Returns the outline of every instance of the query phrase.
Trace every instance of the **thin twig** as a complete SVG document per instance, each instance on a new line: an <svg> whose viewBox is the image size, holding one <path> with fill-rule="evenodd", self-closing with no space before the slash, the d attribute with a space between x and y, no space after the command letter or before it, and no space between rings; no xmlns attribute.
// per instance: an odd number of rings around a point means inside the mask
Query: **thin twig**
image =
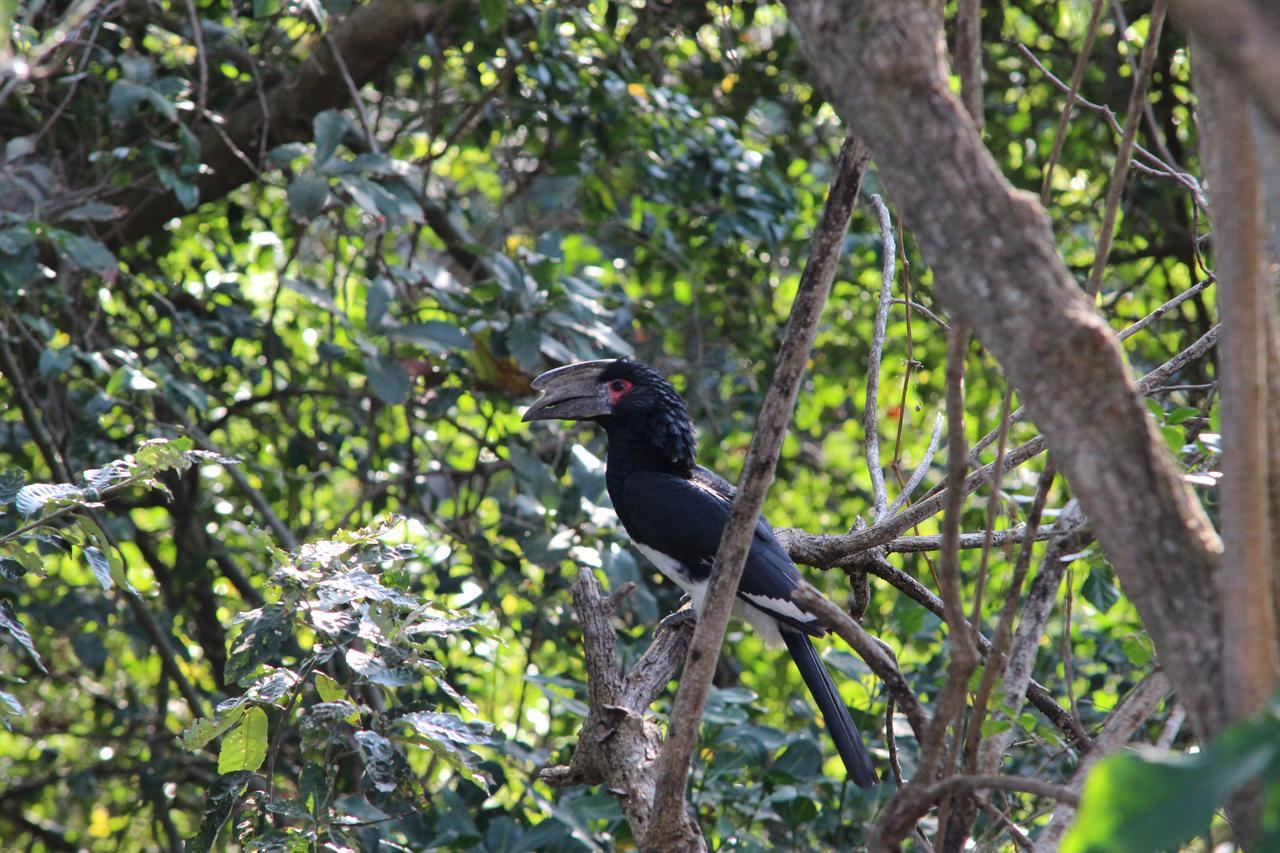
<svg viewBox="0 0 1280 853"><path fill-rule="evenodd" d="M962 549L970 549L981 548L990 543L990 547L1004 547L1022 543L1029 538L1033 541L1042 541L1050 537L1048 530L1038 528L1032 531L1028 525L1013 528L995 531L989 537L987 532L962 533L959 538L958 547ZM892 540L884 546L885 553L919 553L940 550L942 543L942 535L926 535L924 536L903 536Z"/></svg>
<svg viewBox="0 0 1280 853"><path fill-rule="evenodd" d="M878 305L868 359L868 369L863 419L865 442L865 453L871 479L877 524L889 516L887 492L880 457L880 442L878 426L878 391L880 367L895 274L896 249L890 213L879 194L873 194L870 199L877 212L880 226L882 243L882 278Z"/></svg>
<svg viewBox="0 0 1280 853"><path fill-rule="evenodd" d="M1144 45L1138 71L1135 75L1125 116L1124 129L1109 182L1107 199L1093 264L1086 285L1086 293L1094 297L1099 291L1114 239L1115 224L1133 152L1143 104L1151 78L1160 37L1167 11L1167 0L1155 0L1149 22L1147 39Z"/></svg>
<svg viewBox="0 0 1280 853"><path fill-rule="evenodd" d="M969 339L968 328L956 323L948 337L946 401L948 446L947 497L943 519L942 542L938 578L951 648L947 679L939 695L926 737L921 746L921 757L916 778L926 785L943 769L946 732L951 723L959 719L964 707L969 676L978 660L970 628L965 620L960 590L959 549L959 528L964 496L965 464L964 407L963 378Z"/></svg>
<svg viewBox="0 0 1280 853"><path fill-rule="evenodd" d="M903 305L921 314L945 331L950 329L950 324L935 314L932 310L918 302L905 298L893 298L892 303L898 305ZM908 353L907 358L910 363L911 357L910 347L908 348ZM906 316L910 316L911 311L909 310Z"/></svg>
<svg viewBox="0 0 1280 853"><path fill-rule="evenodd" d="M1032 552L1032 543L1038 534L1044 533L1046 537L1052 531L1045 531L1039 525L1056 473L1054 458L1050 456L1040 477L1027 522L1027 529L1033 535L1024 537L1022 547L1016 560L987 663L975 698L966 747L966 772L994 772L998 768L999 754L984 756L981 749L982 729L990 697L998 678L1003 680L1006 672L1006 655L1012 634L1014 617L1022 597L1022 588L1029 568Z"/></svg>
<svg viewBox="0 0 1280 853"><path fill-rule="evenodd" d="M928 716L900 670L896 661L888 650L842 609L827 599L813 585L803 582L792 594L792 600L816 616L830 629L836 632L867 664L886 686L893 702L901 707L918 741L922 743L928 724Z"/></svg>
<svg viewBox="0 0 1280 853"><path fill-rule="evenodd" d="M1047 207L1050 201L1053 174L1060 157L1073 108L1082 83L1097 32L1103 6L1103 0L1094 0L1091 16L1087 26L1084 41L1073 68L1067 95L1055 134L1049 158L1044 169L1041 191L1041 204Z"/></svg>
<svg viewBox="0 0 1280 853"><path fill-rule="evenodd" d="M945 419L940 412L936 417L934 427L928 447L922 461L902 488L900 493L888 510L886 518L891 518L897 515L927 474L939 445Z"/></svg>

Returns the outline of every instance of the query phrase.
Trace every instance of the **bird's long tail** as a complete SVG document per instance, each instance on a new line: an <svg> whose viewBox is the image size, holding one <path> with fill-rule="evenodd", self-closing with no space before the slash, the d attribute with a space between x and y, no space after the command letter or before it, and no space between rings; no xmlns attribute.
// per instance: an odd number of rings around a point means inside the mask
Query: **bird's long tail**
<svg viewBox="0 0 1280 853"><path fill-rule="evenodd" d="M851 780L860 787L873 787L878 781L869 755L830 674L809 637L797 631L783 630L782 635L788 650L825 719L826 724Z"/></svg>

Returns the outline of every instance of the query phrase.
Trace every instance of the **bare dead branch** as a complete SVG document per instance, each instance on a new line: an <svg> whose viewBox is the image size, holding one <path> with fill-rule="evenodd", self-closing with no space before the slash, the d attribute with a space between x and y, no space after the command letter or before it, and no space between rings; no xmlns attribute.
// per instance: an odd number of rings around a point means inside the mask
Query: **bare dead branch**
<svg viewBox="0 0 1280 853"><path fill-rule="evenodd" d="M690 835L685 810L685 790L690 758L696 740L703 709L754 530L791 416L803 371L832 281L852 210L868 160L867 151L855 135L849 133L844 142L780 349L775 373L766 396L744 464L731 512L712 568L709 587L701 607L693 639L673 707L668 735L659 760L653 818L641 841L642 849L668 851L695 849L698 838Z"/></svg>
<svg viewBox="0 0 1280 853"><path fill-rule="evenodd" d="M888 517L888 501L880 455L880 438L878 428L878 388L882 354L892 296L892 286L895 275L896 247L889 211L879 194L872 194L871 202L877 213L880 226L882 245L882 281L869 351L863 421L866 458L871 479L876 524Z"/></svg>
<svg viewBox="0 0 1280 853"><path fill-rule="evenodd" d="M1134 77L1129 100L1126 110L1123 132L1109 181L1107 198L1093 263L1085 288L1087 294L1094 297L1099 291L1113 242L1116 218L1128 173L1143 108L1167 11L1167 0L1155 0L1149 21L1147 38L1143 48L1138 70Z"/></svg>
<svg viewBox="0 0 1280 853"><path fill-rule="evenodd" d="M673 678L685 656L692 631L688 623L671 629L660 629L648 649L624 678L619 668L615 650L616 636L610 620L619 602L635 585L625 585L606 599L590 567L582 567L572 589L575 608L582 626L585 660L588 676L588 709L570 765L542 768L537 776L555 788L582 784L603 785L616 797L635 837L642 837L651 820L656 774L656 760L663 741L658 727L644 718L649 705ZM682 810L678 818L686 823L685 831L692 849L707 849L698 825Z"/></svg>
<svg viewBox="0 0 1280 853"><path fill-rule="evenodd" d="M904 677L891 653L863 629L861 625L839 607L824 597L818 590L808 583L804 583L791 595L794 601L816 616L830 629L836 632L867 664L886 686L893 702L901 707L918 741L922 741L927 728L928 718L922 706Z"/></svg>
<svg viewBox="0 0 1280 853"><path fill-rule="evenodd" d="M944 768L945 740L947 729L960 718L966 700L968 679L978 661L971 627L965 620L960 588L959 555L959 527L964 498L965 456L963 378L969 339L968 328L956 323L948 336L946 401L948 445L947 497L943 520L942 545L938 575L951 652L946 680L937 700L925 739L921 745L921 756L916 777L911 786L931 783L938 774L949 775Z"/></svg>
<svg viewBox="0 0 1280 853"><path fill-rule="evenodd" d="M887 517L891 518L899 513L902 507L918 487L928 472L939 445L945 419L940 412L936 417L929 444L920 463L902 488L900 493L888 510ZM972 547L962 545L960 547Z"/></svg>
<svg viewBox="0 0 1280 853"><path fill-rule="evenodd" d="M966 772L992 773L998 769L998 754L995 758L997 764L990 764L992 756L986 755L987 763L983 764L980 746L982 727L991 693L997 681L1006 677L1006 655L1012 634L1014 616L1021 601L1022 589L1031 559L1031 537L1024 537L1005 598L992 647L975 699L966 748ZM1051 456L1041 475L1029 515L1027 526L1030 531L1039 534L1042 514L1056 474L1056 467Z"/></svg>
<svg viewBox="0 0 1280 853"><path fill-rule="evenodd" d="M1029 528L1023 524L1014 528L992 531L989 537L988 532L962 533L959 538L958 547L962 549L984 548L990 538L990 547L1005 547L1025 542L1028 537ZM942 539L941 535L897 537L884 546L885 553L915 553L940 550ZM1035 541L1042 541L1051 537L1047 530L1038 527L1031 538Z"/></svg>
<svg viewBox="0 0 1280 853"><path fill-rule="evenodd" d="M1007 662L1003 666L1003 680L1000 691L1001 700L991 712L991 720L1012 724L1021 710L1037 652L1066 565L1062 558L1082 547L1083 519L1076 502L1072 501L1062 510L1052 529L1053 537L1043 553L1036 577L1022 606L1021 616ZM1014 727L1010 725L1002 729L997 725L996 731L980 745L978 768L998 767L1000 758L1008 748L1014 734Z"/></svg>

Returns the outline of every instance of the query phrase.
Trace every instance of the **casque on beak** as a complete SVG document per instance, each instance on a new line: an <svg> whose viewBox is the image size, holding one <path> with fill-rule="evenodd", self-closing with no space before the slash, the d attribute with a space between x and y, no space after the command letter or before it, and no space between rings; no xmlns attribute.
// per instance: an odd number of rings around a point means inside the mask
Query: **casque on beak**
<svg viewBox="0 0 1280 853"><path fill-rule="evenodd" d="M611 413L611 401L607 390L599 381L600 372L614 360L606 359L576 363L551 370L536 377L531 383L533 388L542 392L542 396L529 407L522 418L524 422L552 419L578 420L607 415Z"/></svg>

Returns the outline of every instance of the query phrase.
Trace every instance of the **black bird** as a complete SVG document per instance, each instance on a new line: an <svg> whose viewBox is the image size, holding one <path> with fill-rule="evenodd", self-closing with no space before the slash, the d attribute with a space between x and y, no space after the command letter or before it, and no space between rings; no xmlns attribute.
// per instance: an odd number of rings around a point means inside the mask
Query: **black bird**
<svg viewBox="0 0 1280 853"><path fill-rule="evenodd" d="M531 385L543 394L525 413L523 421L554 419L594 421L604 427L608 437L606 484L616 512L636 548L688 594L696 612L705 598L711 566L729 515L734 486L695 462L696 434L685 403L670 382L649 365L625 359L581 362L542 373ZM801 576L763 516L758 522L737 593L736 613L753 625L768 645L785 644L822 713L850 779L863 788L877 784L872 762L830 675L809 638L826 633L820 621L790 600Z"/></svg>

